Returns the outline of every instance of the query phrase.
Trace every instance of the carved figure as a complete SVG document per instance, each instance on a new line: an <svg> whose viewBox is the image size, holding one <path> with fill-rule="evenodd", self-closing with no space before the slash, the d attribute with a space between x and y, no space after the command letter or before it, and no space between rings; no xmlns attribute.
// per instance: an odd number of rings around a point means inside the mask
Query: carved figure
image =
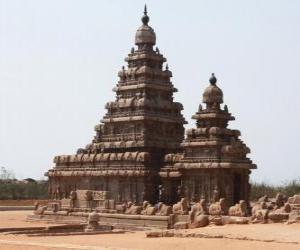
<svg viewBox="0 0 300 250"><path fill-rule="evenodd" d="M288 220L289 216L289 212L290 213L292 209L291 210L291 205L289 203L285 203L281 208L277 209L274 210L269 212L268 217L268 218L274 222L280 222L286 220Z"/></svg>
<svg viewBox="0 0 300 250"><path fill-rule="evenodd" d="M127 206L127 208L125 212L125 214L137 215L141 213L142 209L142 206L137 206L135 205L131 202L129 202Z"/></svg>
<svg viewBox="0 0 300 250"><path fill-rule="evenodd" d="M157 205L157 210L156 215L163 216L167 216L171 214L172 212L172 207L164 204L161 202L160 201Z"/></svg>
<svg viewBox="0 0 300 250"><path fill-rule="evenodd" d="M268 202L269 200L267 195L265 195L261 197L258 199L258 202Z"/></svg>
<svg viewBox="0 0 300 250"><path fill-rule="evenodd" d="M278 209L284 206L285 200L286 200L283 194L281 193L277 193L275 199L275 207L273 208Z"/></svg>
<svg viewBox="0 0 300 250"><path fill-rule="evenodd" d="M43 215L46 210L47 210L47 206L41 206L39 202L35 202L34 206L35 208L34 207L34 212L32 212L36 215Z"/></svg>
<svg viewBox="0 0 300 250"><path fill-rule="evenodd" d="M119 204L115 206L115 210L116 208L117 213L123 213L121 214L125 213L127 207L126 203L122 203L124 204Z"/></svg>
<svg viewBox="0 0 300 250"><path fill-rule="evenodd" d="M153 206L151 206L151 205L148 201L144 201L143 204L143 210L141 212L142 215L155 215L155 214L157 211L157 207Z"/></svg>
<svg viewBox="0 0 300 250"><path fill-rule="evenodd" d="M269 210L268 209L266 202L259 202L261 203L257 203L252 209L252 216L251 218L253 223L259 223L257 222L267 223Z"/></svg>
<svg viewBox="0 0 300 250"><path fill-rule="evenodd" d="M229 216L231 216L246 217L247 215L247 206L246 201L242 200L237 204L235 205L230 207L228 211Z"/></svg>
<svg viewBox="0 0 300 250"><path fill-rule="evenodd" d="M226 200L223 198L220 199L220 200L211 204L209 208L209 214L212 215L226 215L228 210L226 204Z"/></svg>
<svg viewBox="0 0 300 250"><path fill-rule="evenodd" d="M213 192L213 202L218 202L219 198L220 200L220 195L219 190L217 186L215 186L215 188Z"/></svg>
<svg viewBox="0 0 300 250"><path fill-rule="evenodd" d="M87 190L85 194L85 197L84 197L86 201L92 201L93 199L93 192L91 190Z"/></svg>
<svg viewBox="0 0 300 250"><path fill-rule="evenodd" d="M97 230L99 226L99 221L100 217L98 213L94 212L90 213L89 212L88 218L87 225L85 229L86 232L89 232Z"/></svg>
<svg viewBox="0 0 300 250"><path fill-rule="evenodd" d="M182 214L180 215L188 214L188 203L187 198L182 198L180 201L173 205L172 212L173 210L173 214Z"/></svg>
<svg viewBox="0 0 300 250"><path fill-rule="evenodd" d="M201 199L200 202L199 202L195 204L191 207L191 211L189 213L189 220L192 224L196 216L201 215L199 214L204 214L204 215L208 214L206 201L205 199Z"/></svg>
<svg viewBox="0 0 300 250"><path fill-rule="evenodd" d="M206 201L205 199L201 199L200 202L197 203L193 205L190 212L189 213L189 221L190 227L200 227L208 225L209 221L207 216L202 216L208 214Z"/></svg>

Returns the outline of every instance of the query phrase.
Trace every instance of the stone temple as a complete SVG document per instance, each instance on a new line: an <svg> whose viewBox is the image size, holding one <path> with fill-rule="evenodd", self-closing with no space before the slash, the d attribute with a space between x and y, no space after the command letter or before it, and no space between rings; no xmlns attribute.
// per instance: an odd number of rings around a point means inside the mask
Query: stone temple
<svg viewBox="0 0 300 250"><path fill-rule="evenodd" d="M52 198L58 200L69 198L73 190L92 190L105 192L117 204L131 201L136 204L140 204L144 201L148 201L153 204L160 202L171 205L184 197L191 201L195 201L205 198L210 204L222 197L227 199L229 205L234 204L240 200L248 202L250 189L249 178L252 169L257 168L246 155L250 152L249 148L239 139L240 131L227 128L229 121L234 120L226 105L222 107L223 99L223 92L217 85L217 78L212 74L209 85L204 91L203 98L204 108L200 104L197 112L193 117L196 121L196 128L189 129L184 137L184 126L186 122L181 112L183 108L182 103L174 102L173 93L177 91L171 81L172 73L169 69L166 60L155 45L156 37L154 30L148 25L149 19L145 8L141 26L137 30L135 36L135 45L126 58L127 65L118 72L119 80L114 89L116 96L115 100L106 104L107 112L101 121L95 128L96 134L92 142L84 148L80 148L75 155L64 155L56 156L54 160L55 166L46 173L49 179L49 192Z"/></svg>

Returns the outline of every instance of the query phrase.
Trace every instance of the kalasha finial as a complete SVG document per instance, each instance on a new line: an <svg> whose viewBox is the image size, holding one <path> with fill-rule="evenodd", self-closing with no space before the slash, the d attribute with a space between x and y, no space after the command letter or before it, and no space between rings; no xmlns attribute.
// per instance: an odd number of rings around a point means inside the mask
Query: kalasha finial
<svg viewBox="0 0 300 250"><path fill-rule="evenodd" d="M147 14L147 8L146 3L144 9L144 14L142 18L141 19L144 25L148 25L149 20L149 16Z"/></svg>
<svg viewBox="0 0 300 250"><path fill-rule="evenodd" d="M214 73L212 73L210 78L209 81L211 85L215 85L217 81L217 78L216 78Z"/></svg>
<svg viewBox="0 0 300 250"><path fill-rule="evenodd" d="M166 70L169 70L169 67L167 63L166 66Z"/></svg>

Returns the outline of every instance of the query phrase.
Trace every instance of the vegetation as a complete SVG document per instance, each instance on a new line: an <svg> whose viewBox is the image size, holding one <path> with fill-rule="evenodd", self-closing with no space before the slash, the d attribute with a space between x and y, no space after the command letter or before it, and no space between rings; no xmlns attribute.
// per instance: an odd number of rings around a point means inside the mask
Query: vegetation
<svg viewBox="0 0 300 250"><path fill-rule="evenodd" d="M11 200L30 199L46 199L48 198L47 189L47 182L34 182L30 183L12 182L0 182L0 200L6 200L13 199Z"/></svg>
<svg viewBox="0 0 300 250"><path fill-rule="evenodd" d="M299 194L300 192L300 178L291 181L285 182L280 185L273 185L262 182L263 183L252 183L251 192L251 200L253 201L265 195L269 197L275 197L278 192L280 192L289 197L293 196L295 194Z"/></svg>
<svg viewBox="0 0 300 250"><path fill-rule="evenodd" d="M29 178L22 181L19 181L14 178L14 174L10 171L1 166L0 171L0 200L9 200L32 199L47 199L48 195L47 188L48 190L48 185L46 181L36 181Z"/></svg>

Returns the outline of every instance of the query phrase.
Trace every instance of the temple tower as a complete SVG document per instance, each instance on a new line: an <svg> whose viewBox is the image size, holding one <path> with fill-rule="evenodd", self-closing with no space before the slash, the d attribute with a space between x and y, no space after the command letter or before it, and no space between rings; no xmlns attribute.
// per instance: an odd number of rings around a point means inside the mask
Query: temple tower
<svg viewBox="0 0 300 250"><path fill-rule="evenodd" d="M106 104L107 113L95 128L96 135L92 142L83 149L79 149L76 155L64 155L55 157L55 167L48 171L51 195L56 198L67 197L71 190L82 189L87 189L109 191L117 202L130 201L141 203L144 199L154 203L158 200L160 180L158 173L162 167L165 154L178 152L180 144L184 138L184 125L185 121L181 113L183 106L179 103L173 101L173 93L177 91L171 82L172 73L169 69L165 59L157 47L153 48L156 43L156 36L154 30L148 25L149 18L146 7L142 19L142 26L138 28L135 37L136 48L132 48L125 60L128 66L123 68L118 72L119 80L114 90L116 94L116 99Z"/></svg>
<svg viewBox="0 0 300 250"><path fill-rule="evenodd" d="M186 131L186 138L181 145L181 149L183 153L166 155L165 160L165 165L160 173L163 183L163 189L162 196L167 203L173 203L181 197L186 197L192 200L198 200L204 197L209 203L225 197L229 205L231 205L241 200L249 201L250 186L249 179L250 169L255 169L256 165L246 156L251 150L239 139L240 133L238 130L228 129L228 122L236 119L229 113L227 105L221 107L223 100L223 91L216 85L217 80L213 73L209 80L210 84L205 90L203 94L204 109L200 103L197 113L192 118L196 120L196 128L190 129Z"/></svg>

